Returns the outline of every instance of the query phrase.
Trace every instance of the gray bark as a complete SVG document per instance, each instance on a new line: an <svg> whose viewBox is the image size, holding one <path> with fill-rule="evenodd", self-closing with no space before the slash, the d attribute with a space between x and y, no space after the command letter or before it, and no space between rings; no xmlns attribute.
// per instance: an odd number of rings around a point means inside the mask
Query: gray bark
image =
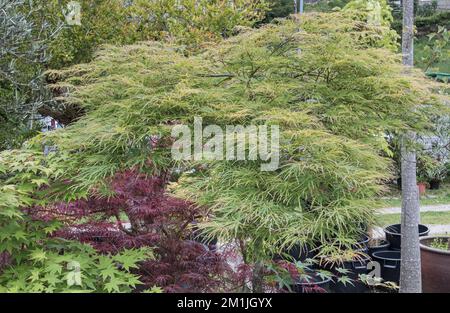
<svg viewBox="0 0 450 313"><path fill-rule="evenodd" d="M416 174L416 153L411 144L415 141L416 136L413 132L409 132L402 138L401 157L402 189L401 246L401 257L400 290L401 293L420 293L422 288L421 285L421 267L418 228L420 218L419 197ZM402 46L403 63L407 71L414 65L414 54L413 50L414 44L414 0L403 0L403 23Z"/></svg>
<svg viewBox="0 0 450 313"><path fill-rule="evenodd" d="M405 66L412 67L414 64L414 4L414 0L403 0L403 19L402 42L402 47L403 63Z"/></svg>
<svg viewBox="0 0 450 313"><path fill-rule="evenodd" d="M401 241L401 262L400 285L400 292L405 293L421 293L421 266L419 242L418 226L420 218L419 201L419 197L416 176L416 154L407 143L415 140L415 134L411 132L404 136L402 144L402 163L401 167L402 175L402 205L401 230L402 234Z"/></svg>

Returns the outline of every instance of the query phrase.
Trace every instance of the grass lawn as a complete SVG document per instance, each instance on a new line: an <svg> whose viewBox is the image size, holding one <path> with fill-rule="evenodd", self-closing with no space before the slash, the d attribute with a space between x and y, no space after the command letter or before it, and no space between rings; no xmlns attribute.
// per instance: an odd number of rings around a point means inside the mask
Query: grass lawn
<svg viewBox="0 0 450 313"><path fill-rule="evenodd" d="M425 195L420 198L420 203L422 206L427 205L431 205L450 204L450 184L442 184L439 190L427 190ZM381 198L377 206L380 208L393 207L401 207L401 193L397 190L393 190L388 196Z"/></svg>
<svg viewBox="0 0 450 313"><path fill-rule="evenodd" d="M424 47L429 44L428 43L428 37L424 36L425 37L420 37L415 39L414 46L415 44L414 51L415 65L420 68L425 70L425 66L423 60L422 62L422 58L424 55ZM439 72L443 72L450 73L450 58L446 58L431 66L428 71L433 72L437 71Z"/></svg>
<svg viewBox="0 0 450 313"><path fill-rule="evenodd" d="M450 224L450 211L448 212L421 212L421 224ZM397 224L401 222L400 218L400 214L385 214L378 216L378 221L380 226L386 226L392 224Z"/></svg>

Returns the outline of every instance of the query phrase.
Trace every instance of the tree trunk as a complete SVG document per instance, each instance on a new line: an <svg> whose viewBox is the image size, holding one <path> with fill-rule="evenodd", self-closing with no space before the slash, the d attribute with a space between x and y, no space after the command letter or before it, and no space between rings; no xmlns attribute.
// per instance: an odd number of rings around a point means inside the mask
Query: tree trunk
<svg viewBox="0 0 450 313"><path fill-rule="evenodd" d="M263 260L265 259L263 255L261 253L263 248L263 244L261 240L257 239L254 243L254 251L256 254L253 259L254 265L253 263L252 279L251 284L252 282L252 292L255 293L263 293L264 291L264 270L265 268Z"/></svg>
<svg viewBox="0 0 450 313"><path fill-rule="evenodd" d="M401 233L402 233L401 242L401 257L400 290L401 293L421 293L421 266L418 227L420 218L419 199L416 174L416 153L411 144L415 141L416 136L413 132L409 132L402 138L401 157L402 202ZM414 54L413 50L414 42L414 0L403 0L403 23L402 46L403 63L407 71L414 65Z"/></svg>
<svg viewBox="0 0 450 313"><path fill-rule="evenodd" d="M415 138L415 134L411 132L404 136L402 144L402 204L401 231L402 235L401 240L401 262L400 285L400 292L405 293L421 293L421 268L418 225L420 218L418 188L416 178L416 153L412 149L408 147L408 142L412 142Z"/></svg>
<svg viewBox="0 0 450 313"><path fill-rule="evenodd" d="M263 293L264 291L264 266L262 262L256 262L254 266L253 272L252 275L252 292L255 293Z"/></svg>
<svg viewBox="0 0 450 313"><path fill-rule="evenodd" d="M414 0L403 0L403 21L402 42L402 46L403 64L407 67L412 67L414 64L414 49L413 51L414 43Z"/></svg>

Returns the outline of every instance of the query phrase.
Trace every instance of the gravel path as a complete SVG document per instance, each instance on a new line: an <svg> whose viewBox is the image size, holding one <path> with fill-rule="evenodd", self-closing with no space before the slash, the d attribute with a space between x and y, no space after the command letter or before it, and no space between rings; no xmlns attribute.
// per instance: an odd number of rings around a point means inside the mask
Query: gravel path
<svg viewBox="0 0 450 313"><path fill-rule="evenodd" d="M450 211L450 204L443 205L437 205L421 206L420 209L421 212L441 212ZM437 225L427 225L430 229L430 235L450 233L450 225L441 225L435 224ZM378 214L397 214L401 213L401 207L391 207L389 208L385 208L378 210ZM372 236L375 238L384 238L384 232L382 227L375 227L372 231Z"/></svg>
<svg viewBox="0 0 450 313"><path fill-rule="evenodd" d="M450 211L450 204L447 204L443 205L437 205L421 206L420 209L421 212L439 212ZM377 211L381 214L390 214L401 213L401 207L391 207L389 208L383 208Z"/></svg>

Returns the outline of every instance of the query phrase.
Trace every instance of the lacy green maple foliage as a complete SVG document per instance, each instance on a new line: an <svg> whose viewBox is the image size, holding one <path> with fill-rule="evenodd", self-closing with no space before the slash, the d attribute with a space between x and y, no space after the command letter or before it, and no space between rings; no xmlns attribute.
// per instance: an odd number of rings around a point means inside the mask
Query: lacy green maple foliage
<svg viewBox="0 0 450 313"><path fill-rule="evenodd" d="M260 172L260 162L211 162L193 175L183 175L181 182L175 190L180 196L190 198L212 210L213 218L203 225L209 233L227 241L235 239L251 240L248 248L257 254L269 254L273 247L289 246L295 242L324 243L330 246L349 245L361 230L358 225L374 224L373 198L383 190L383 181L390 177L390 161L382 156L390 153L384 133L411 130L422 132L427 126L429 113L435 100L431 92L434 84L417 71L408 77L404 75L399 56L392 52L392 42L386 43L391 30L386 26L366 23L364 14L350 10L327 14L305 14L301 20L280 21L257 30L247 31L201 53L187 58L180 47L153 42L124 47L108 47L100 51L97 61L48 74L59 83L52 88L69 90L67 103L76 103L86 110L86 115L66 129L46 136L45 140L63 151L78 151L71 155L73 187L82 190L101 185L103 180L124 168L137 168L156 175L177 166L170 154L172 125L179 123L191 125L195 116L202 116L204 124L229 125L279 125L281 129L281 168L274 172Z"/></svg>

